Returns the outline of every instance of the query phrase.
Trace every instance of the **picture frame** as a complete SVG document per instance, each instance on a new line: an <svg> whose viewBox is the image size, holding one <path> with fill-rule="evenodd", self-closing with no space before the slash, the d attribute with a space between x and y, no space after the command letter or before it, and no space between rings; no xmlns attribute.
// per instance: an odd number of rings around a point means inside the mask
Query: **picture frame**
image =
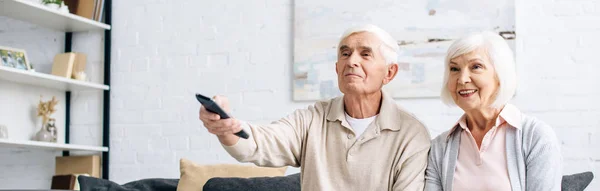
<svg viewBox="0 0 600 191"><path fill-rule="evenodd" d="M395 40L400 49L396 58L390 58L398 63L398 70L395 78L382 88L394 99L435 99L440 97L444 81L443 76L445 68L444 64L445 54L451 43L467 34L479 31L494 31L506 38L515 38L515 0L498 0L491 4L476 4L463 0L446 3L435 1L435 3L409 3L401 1L374 0L367 4L360 1L339 1L303 0L294 2L293 9L293 72L291 76L293 100L298 102L324 100L343 95L338 86L338 78L335 67L338 60L338 45L342 32L351 27L363 26L369 24L381 27ZM466 5L457 9L456 4Z"/></svg>
<svg viewBox="0 0 600 191"><path fill-rule="evenodd" d="M25 50L21 49L14 48L2 46L0 46L0 66L13 68L23 70L27 70L25 71L31 70L31 66Z"/></svg>

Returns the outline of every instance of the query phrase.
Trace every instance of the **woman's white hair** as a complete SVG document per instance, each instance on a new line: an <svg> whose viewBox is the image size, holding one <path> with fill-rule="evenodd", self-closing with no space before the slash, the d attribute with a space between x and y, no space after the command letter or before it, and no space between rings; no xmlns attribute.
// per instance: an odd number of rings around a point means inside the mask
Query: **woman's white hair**
<svg viewBox="0 0 600 191"><path fill-rule="evenodd" d="M517 79L515 67L515 62L512 50L504 39L499 35L495 33L486 31L469 35L465 37L458 39L449 46L444 63L444 80L441 92L441 101L450 106L454 106L456 105L448 88L449 70L449 66L450 60L460 56L464 54L469 53L477 49L482 49L487 55L496 72L496 76L499 81L499 88L495 96L495 100L490 106L494 108L500 108L509 102L515 94L517 86Z"/></svg>
<svg viewBox="0 0 600 191"><path fill-rule="evenodd" d="M372 24L363 25L350 28L345 31L342 35L339 40L338 47L342 41L349 36L356 33L365 32L369 32L373 34L382 41L385 46L379 47L384 58L387 64L397 63L399 48L397 42L389 33L382 29Z"/></svg>

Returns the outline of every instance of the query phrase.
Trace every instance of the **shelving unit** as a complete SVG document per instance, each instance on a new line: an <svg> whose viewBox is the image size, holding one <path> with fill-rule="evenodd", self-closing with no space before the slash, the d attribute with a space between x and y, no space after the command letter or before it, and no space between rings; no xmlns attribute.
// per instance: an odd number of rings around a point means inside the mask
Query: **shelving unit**
<svg viewBox="0 0 600 191"><path fill-rule="evenodd" d="M92 83L75 80L42 73L26 71L12 68L4 67L0 67L0 79L13 82L18 83L37 86L66 91L96 90L109 90L109 86L101 84Z"/></svg>
<svg viewBox="0 0 600 191"><path fill-rule="evenodd" d="M0 15L5 16L24 21L41 26L66 32L78 32L100 30L110 30L111 26L106 24L68 13L64 13L57 10L52 9L40 4L28 1L20 0L0 0Z"/></svg>
<svg viewBox="0 0 600 191"><path fill-rule="evenodd" d="M29 148L49 150L64 151L84 151L103 152L107 152L109 147L88 146L82 145L66 144L54 143L34 141L30 141L10 140L0 139L0 147L21 148Z"/></svg>
<svg viewBox="0 0 600 191"><path fill-rule="evenodd" d="M8 81L16 83L65 91L65 143L53 143L24 140L12 140L0 139L0 147L53 150L59 151L63 151L63 156L69 156L71 151L81 151L102 152L102 178L108 180L109 176L110 121L110 92L111 28L111 20L112 0L104 0L104 16L105 23L100 22L76 15L55 10L35 2L20 0L0 0L0 16L4 16L38 25L40 26L65 32L65 47L64 52L72 52L72 32L99 31L104 31L104 83L100 84L75 80L42 73L21 70L0 66L0 80ZM102 129L103 131L102 146L94 146L71 144L69 140L70 132L71 91L103 91L103 112L102 116L103 120Z"/></svg>

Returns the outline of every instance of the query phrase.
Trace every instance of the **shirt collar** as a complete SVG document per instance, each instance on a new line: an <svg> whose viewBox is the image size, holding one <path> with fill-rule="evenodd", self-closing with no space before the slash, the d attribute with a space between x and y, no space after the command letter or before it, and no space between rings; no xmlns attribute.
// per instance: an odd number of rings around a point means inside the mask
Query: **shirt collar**
<svg viewBox="0 0 600 191"><path fill-rule="evenodd" d="M399 130L402 124L395 124L397 113L398 112L396 103L392 97L388 95L385 91L382 90L382 98L379 112L374 122L382 129ZM343 96L340 96L333 99L330 111L326 117L328 121L334 121L338 120L342 122L343 125L346 125L345 114Z"/></svg>
<svg viewBox="0 0 600 191"><path fill-rule="evenodd" d="M515 106L511 104L506 104L500 113L498 118L496 120L496 127L504 122L508 123L510 126L519 129L521 129L521 113L519 109ZM467 129L466 118L466 114L463 114L459 119L454 125L450 131L450 132L454 132L458 129ZM449 133L448 136L449 138L452 133Z"/></svg>

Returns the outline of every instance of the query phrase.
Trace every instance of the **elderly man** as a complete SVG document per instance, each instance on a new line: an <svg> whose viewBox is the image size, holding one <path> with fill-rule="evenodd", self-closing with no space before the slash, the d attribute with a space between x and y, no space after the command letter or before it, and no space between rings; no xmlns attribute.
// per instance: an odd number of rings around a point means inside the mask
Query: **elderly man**
<svg viewBox="0 0 600 191"><path fill-rule="evenodd" d="M248 124L233 118L220 119L218 115L209 112L204 108L200 109L200 118L209 132L217 135L219 140L228 153L241 162L251 162L257 165L270 167L293 166L301 168L301 185L303 190L424 190L424 176L430 144L430 134L420 121L396 105L395 101L381 90L382 86L390 82L397 73L397 52L399 48L395 40L386 32L373 24L349 29L342 35L338 47L336 67L339 87L344 96L318 102L306 109L301 109L277 121L267 125ZM215 101L229 112L227 98L216 96ZM233 134L244 129L250 134L250 139L241 139Z"/></svg>

